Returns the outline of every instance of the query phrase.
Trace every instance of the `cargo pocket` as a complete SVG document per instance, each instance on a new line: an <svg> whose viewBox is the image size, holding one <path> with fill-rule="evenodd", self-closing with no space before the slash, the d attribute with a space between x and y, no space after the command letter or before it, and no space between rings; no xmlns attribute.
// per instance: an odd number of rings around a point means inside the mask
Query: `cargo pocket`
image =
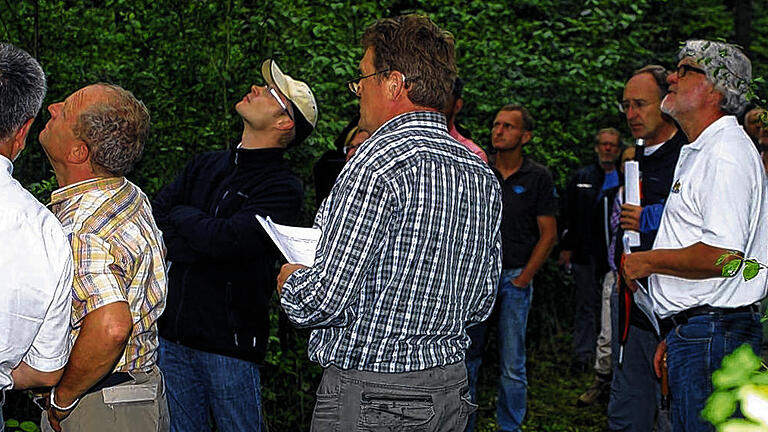
<svg viewBox="0 0 768 432"><path fill-rule="evenodd" d="M311 431L327 431L332 432L337 431L337 427L339 422L339 395L322 393L318 392L316 395L316 400L311 423Z"/></svg>
<svg viewBox="0 0 768 432"><path fill-rule="evenodd" d="M472 414L477 411L478 405L472 402L471 399L470 394L468 389L464 389L460 394L460 417L463 418L469 417Z"/></svg>
<svg viewBox="0 0 768 432"><path fill-rule="evenodd" d="M359 426L363 431L390 431L394 430L425 431L430 430L429 424L435 416L434 406L432 397L427 395L392 394L378 393L364 393L362 396Z"/></svg>

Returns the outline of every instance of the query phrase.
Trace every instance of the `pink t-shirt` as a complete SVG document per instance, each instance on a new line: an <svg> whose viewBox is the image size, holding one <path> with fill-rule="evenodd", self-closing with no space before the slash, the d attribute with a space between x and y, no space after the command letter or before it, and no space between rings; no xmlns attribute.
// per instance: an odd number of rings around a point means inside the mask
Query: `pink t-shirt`
<svg viewBox="0 0 768 432"><path fill-rule="evenodd" d="M486 154L483 149L482 149L472 141L468 139L463 136L456 130L455 125L453 125L449 131L449 135L451 136L461 143L466 147L473 153L482 159L486 163L488 163L488 159Z"/></svg>

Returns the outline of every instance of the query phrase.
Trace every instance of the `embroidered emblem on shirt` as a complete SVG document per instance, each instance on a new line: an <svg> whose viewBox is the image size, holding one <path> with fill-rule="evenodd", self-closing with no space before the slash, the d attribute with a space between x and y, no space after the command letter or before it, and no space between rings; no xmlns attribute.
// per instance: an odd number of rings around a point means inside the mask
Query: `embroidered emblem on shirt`
<svg viewBox="0 0 768 432"><path fill-rule="evenodd" d="M521 185L517 185L513 186L513 190L517 195L521 194L525 192L525 187Z"/></svg>
<svg viewBox="0 0 768 432"><path fill-rule="evenodd" d="M679 193L681 188L681 184L679 180L677 180L673 186L671 190L671 192L675 193Z"/></svg>

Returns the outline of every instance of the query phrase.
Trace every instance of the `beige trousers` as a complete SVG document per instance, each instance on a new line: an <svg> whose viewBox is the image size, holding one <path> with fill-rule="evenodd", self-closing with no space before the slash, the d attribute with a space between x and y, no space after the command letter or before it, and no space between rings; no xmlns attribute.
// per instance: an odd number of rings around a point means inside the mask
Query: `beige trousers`
<svg viewBox="0 0 768 432"><path fill-rule="evenodd" d="M159 368L156 366L148 372L130 372L133 380L86 395L73 410L70 415L61 422L62 432L86 432L99 431L122 432L165 432L170 430L168 409L163 378ZM41 419L41 431L46 432L54 432L47 418L47 413L43 412Z"/></svg>
<svg viewBox="0 0 768 432"><path fill-rule="evenodd" d="M605 375L609 375L612 371L612 359L611 355L612 351L611 300L611 294L615 288L616 290L617 274L611 270L604 276L602 285L601 306L601 329L597 339L596 348L595 363L594 368L596 372Z"/></svg>

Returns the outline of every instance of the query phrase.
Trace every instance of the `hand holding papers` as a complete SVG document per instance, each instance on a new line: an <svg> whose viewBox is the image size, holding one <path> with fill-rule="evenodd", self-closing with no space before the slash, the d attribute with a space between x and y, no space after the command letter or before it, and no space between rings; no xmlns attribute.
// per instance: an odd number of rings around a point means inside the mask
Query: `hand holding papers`
<svg viewBox="0 0 768 432"><path fill-rule="evenodd" d="M308 266L313 266L316 248L321 232L318 228L312 228L296 227L277 224L272 221L270 217L265 218L259 215L255 215L257 219L278 248L289 263L296 263Z"/></svg>
<svg viewBox="0 0 768 432"><path fill-rule="evenodd" d="M628 284L633 284L637 288L634 292L634 302L649 320L658 335L660 335L660 330L658 322L654 313L654 304L653 300L650 296L647 288L640 283L639 280L628 281ZM631 250L628 244L628 239L625 235L624 240L624 246L625 254L631 254Z"/></svg>

